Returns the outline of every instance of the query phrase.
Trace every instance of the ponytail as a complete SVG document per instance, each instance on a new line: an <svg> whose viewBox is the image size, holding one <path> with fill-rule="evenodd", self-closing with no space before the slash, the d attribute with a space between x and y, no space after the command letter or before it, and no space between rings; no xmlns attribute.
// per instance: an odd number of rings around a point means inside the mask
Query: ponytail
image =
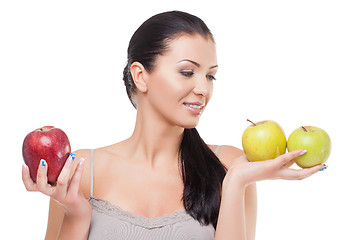
<svg viewBox="0 0 360 240"><path fill-rule="evenodd" d="M181 164L182 175L184 186L183 198L182 199L187 213L204 225L212 224L216 228L217 221L220 207L221 191L222 182L225 176L227 169L213 152L201 138L195 127L191 129L185 129L182 141L180 146L179 153Z"/></svg>

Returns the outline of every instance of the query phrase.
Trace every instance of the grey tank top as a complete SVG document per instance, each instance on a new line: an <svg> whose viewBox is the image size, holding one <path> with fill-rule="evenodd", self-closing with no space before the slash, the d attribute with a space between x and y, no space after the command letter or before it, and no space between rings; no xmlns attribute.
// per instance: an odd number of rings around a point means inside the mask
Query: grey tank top
<svg viewBox="0 0 360 240"><path fill-rule="evenodd" d="M118 206L114 206L110 202L97 198L93 196L93 185L94 159L93 150L91 150L91 183L90 196L88 200L92 207L92 214L88 239L93 240L113 240L117 239L136 240L214 240L215 229L211 224L207 225L202 225L184 210L180 210L170 214L158 217L148 218L144 216L131 213L122 209ZM215 149L215 155L219 151L220 145Z"/></svg>

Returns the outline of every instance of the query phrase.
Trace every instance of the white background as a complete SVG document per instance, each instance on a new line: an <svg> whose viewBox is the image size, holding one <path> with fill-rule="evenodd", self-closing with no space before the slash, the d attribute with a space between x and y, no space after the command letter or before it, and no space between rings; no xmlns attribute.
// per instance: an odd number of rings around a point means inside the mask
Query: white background
<svg viewBox="0 0 360 240"><path fill-rule="evenodd" d="M219 70L214 87L213 97L200 122L198 129L205 142L212 144L227 144L241 148L241 137L244 130L249 124L246 119L257 121L268 119L276 120L284 128L287 138L294 129L303 125L317 126L327 131L332 139L332 152L328 161L329 168L303 181L270 180L258 183L258 210L257 239L360 239L359 226L360 203L359 186L359 118L360 42L360 10L358 1L305 0L301 1L203 1L102 1L14 1L0 2L0 103L1 111L0 138L1 162L0 173L2 236L9 236L13 239L43 239L46 229L48 209L48 198L38 193L29 193L24 188L21 179L22 156L21 151L22 141L28 132L45 125L54 125L63 129L69 136L73 149L101 147L128 138L133 130L136 112L127 98L122 79L122 72L126 59L126 52L129 39L140 24L155 13L171 10L182 10L196 15L203 19L214 34L217 45Z"/></svg>

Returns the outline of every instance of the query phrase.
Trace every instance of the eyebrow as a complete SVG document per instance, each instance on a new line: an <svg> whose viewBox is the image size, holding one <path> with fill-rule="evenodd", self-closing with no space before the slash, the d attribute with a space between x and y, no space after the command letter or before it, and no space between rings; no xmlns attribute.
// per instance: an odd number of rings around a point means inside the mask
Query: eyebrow
<svg viewBox="0 0 360 240"><path fill-rule="evenodd" d="M184 59L178 62L187 61L193 64L198 67L202 66L198 63L189 59ZM219 66L217 65L213 65L215 66L211 66L209 69L217 68Z"/></svg>

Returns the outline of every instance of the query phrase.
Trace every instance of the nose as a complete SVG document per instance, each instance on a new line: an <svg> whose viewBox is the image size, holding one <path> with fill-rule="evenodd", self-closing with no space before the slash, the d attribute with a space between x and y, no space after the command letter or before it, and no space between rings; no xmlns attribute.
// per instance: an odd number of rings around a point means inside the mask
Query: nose
<svg viewBox="0 0 360 240"><path fill-rule="evenodd" d="M196 84L193 90L194 93L198 95L201 95L205 97L208 97L211 90L211 82L205 77L206 78L198 79L196 82Z"/></svg>

